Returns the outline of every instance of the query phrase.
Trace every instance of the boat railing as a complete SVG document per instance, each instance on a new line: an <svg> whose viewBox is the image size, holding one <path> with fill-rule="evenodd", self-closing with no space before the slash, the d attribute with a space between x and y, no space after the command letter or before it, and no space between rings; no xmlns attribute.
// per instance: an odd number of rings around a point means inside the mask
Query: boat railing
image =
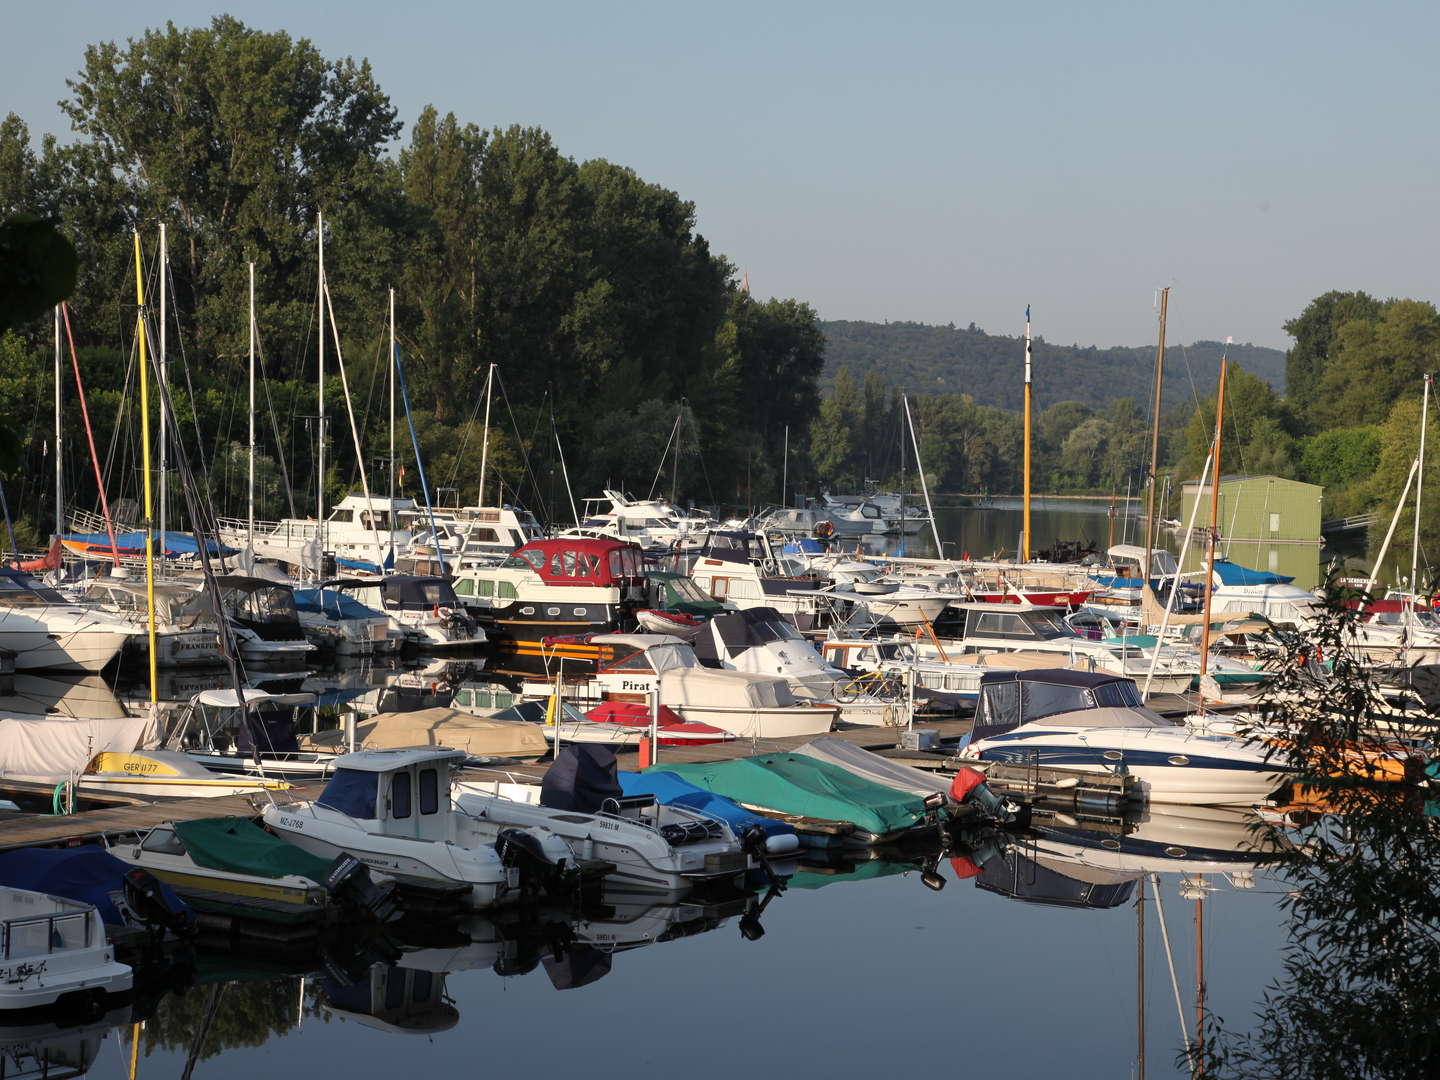
<svg viewBox="0 0 1440 1080"><path fill-rule="evenodd" d="M58 950L90 947L92 930L90 909L73 909L52 914L12 918L0 923L0 959L11 960L51 954Z"/></svg>
<svg viewBox="0 0 1440 1080"><path fill-rule="evenodd" d="M270 542L297 546L306 542L319 539L322 523L317 521L303 521L289 519L282 521L254 521L255 536ZM230 537L248 537L250 532L249 519L221 517L217 519L220 532Z"/></svg>

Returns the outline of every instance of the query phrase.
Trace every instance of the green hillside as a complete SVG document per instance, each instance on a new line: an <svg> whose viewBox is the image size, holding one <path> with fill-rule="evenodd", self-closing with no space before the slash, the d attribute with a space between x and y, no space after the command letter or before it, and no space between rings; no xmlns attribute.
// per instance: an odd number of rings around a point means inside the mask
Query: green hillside
<svg viewBox="0 0 1440 1080"><path fill-rule="evenodd" d="M979 329L900 322L829 321L820 324L826 339L826 360L822 384L828 392L836 371L844 365L858 382L868 370L877 369L889 381L917 394L966 393L978 403L1014 410L1023 404L1023 338L992 335ZM1056 345L1037 338L1034 348L1035 399L1040 407L1066 400L1102 407L1119 398L1129 397L1144 401L1150 393L1155 346L1107 348ZM1224 344L1203 341L1185 345L1173 343L1167 348L1165 402L1167 409L1213 393ZM1253 345L1230 345L1230 360L1269 382L1278 391L1284 393L1285 352Z"/></svg>

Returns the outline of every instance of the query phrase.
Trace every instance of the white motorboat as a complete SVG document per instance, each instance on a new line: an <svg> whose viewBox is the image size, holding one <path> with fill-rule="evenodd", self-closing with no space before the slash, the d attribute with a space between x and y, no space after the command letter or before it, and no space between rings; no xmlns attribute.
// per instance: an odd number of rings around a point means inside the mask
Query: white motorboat
<svg viewBox="0 0 1440 1080"><path fill-rule="evenodd" d="M160 749L142 750L138 749L127 753L106 751L94 755L74 782L77 794L100 793L134 795L150 800L207 797L280 791L290 787L284 780L255 776L229 775L212 772L201 762L182 752Z"/></svg>
<svg viewBox="0 0 1440 1080"><path fill-rule="evenodd" d="M229 620L241 657L247 665L282 667L298 667L307 663L317 649L305 639L294 600L292 585L258 577L227 575L216 578L225 615ZM208 595L202 592L194 603L205 605L209 603Z"/></svg>
<svg viewBox="0 0 1440 1080"><path fill-rule="evenodd" d="M135 630L128 622L95 606L71 601L54 589L42 585L29 575L20 571L0 568L0 649L14 653L14 669L99 672L115 658Z"/></svg>
<svg viewBox="0 0 1440 1080"><path fill-rule="evenodd" d="M406 643L430 652L474 649L486 644L486 633L477 626L475 618L464 609L449 581L441 576L396 574L380 578L347 579L326 583L344 593L355 591L375 599L376 605L403 635Z"/></svg>
<svg viewBox="0 0 1440 1080"><path fill-rule="evenodd" d="M803 636L773 608L758 607L720 613L696 629L691 639L697 658L708 667L785 678L793 695L799 700L838 706L841 723L862 726L903 726L907 721L908 702L899 696L884 697L859 691L851 676L826 660L811 641Z"/></svg>
<svg viewBox="0 0 1440 1080"><path fill-rule="evenodd" d="M404 635L399 629L392 629L392 616L363 604L355 598L333 589L318 588L294 591L294 600L305 638L320 649L342 656L368 656L394 653L400 649Z"/></svg>
<svg viewBox="0 0 1440 1080"><path fill-rule="evenodd" d="M974 729L961 755L984 760L1102 772L1128 772L1138 780L1142 791L1151 801L1250 806L1265 804L1294 778L1290 771L1267 755L1266 746L1242 738L1210 733L1165 719L1144 706L1134 681L1105 673L1045 669L994 673L983 678Z"/></svg>
<svg viewBox="0 0 1440 1080"><path fill-rule="evenodd" d="M451 771L467 757L463 752L444 748L363 750L337 758L334 774L324 790L314 801L270 804L261 814L268 828L310 853L329 859L344 852L406 884L436 889L462 890L470 906L484 909L519 897L522 881L519 869L507 866L495 846L493 828L481 827L472 815L456 811L451 798ZM559 841L546 845L543 837L535 837L544 855L552 860L570 858L569 848Z"/></svg>
<svg viewBox="0 0 1440 1080"><path fill-rule="evenodd" d="M691 644L673 636L641 634L589 634L585 643L597 651L597 671L565 692L587 704L611 701L647 702L658 689L660 704L671 708L686 720L694 720L744 737L767 738L821 734L831 729L841 710L837 704L796 699L787 680L779 676L703 668ZM526 688L535 697L546 696L549 688L541 682Z"/></svg>
<svg viewBox="0 0 1440 1080"><path fill-rule="evenodd" d="M456 784L456 809L472 817L482 834L497 843L508 829L520 828L539 835L552 835L564 841L576 863L599 860L613 865L606 878L608 888L680 893L693 886L711 883L735 883L751 866L741 842L724 822L690 809L656 802L653 796L625 796L614 776L614 756L606 749L572 747L562 752L541 785L499 780Z"/></svg>
<svg viewBox="0 0 1440 1080"><path fill-rule="evenodd" d="M300 728L308 726L311 737L319 733L315 694L308 693L276 693L250 687L244 689L245 708L241 709L240 696L234 688L209 689L194 695L171 726L165 748L179 751L214 773L257 776L272 780L317 780L328 776L338 750L302 749L299 743Z"/></svg>
<svg viewBox="0 0 1440 1080"><path fill-rule="evenodd" d="M174 581L155 583L153 591L156 620L156 666L167 668L214 665L222 662L217 617L212 608L197 602L196 593L186 585ZM132 578L123 569L93 580L86 589L85 598L128 622L132 628L131 645L142 654L148 652L149 642L146 587L143 579Z"/></svg>
<svg viewBox="0 0 1440 1080"><path fill-rule="evenodd" d="M0 1012L56 1006L103 1007L108 996L129 993L133 984L132 968L116 961L99 913L94 906L51 895L16 888L0 887Z"/></svg>

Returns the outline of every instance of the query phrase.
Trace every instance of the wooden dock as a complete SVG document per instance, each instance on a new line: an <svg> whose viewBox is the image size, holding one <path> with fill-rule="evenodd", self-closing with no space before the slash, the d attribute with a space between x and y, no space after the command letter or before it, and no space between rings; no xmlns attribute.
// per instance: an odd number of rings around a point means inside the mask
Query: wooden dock
<svg viewBox="0 0 1440 1080"><path fill-rule="evenodd" d="M139 832L166 822L225 816L254 816L264 804L267 796L257 793L204 798L182 799L85 811L65 816L29 816L0 820L0 850L98 840L102 837ZM738 740L702 746L661 748L658 764L723 760L792 749L810 741L813 735L769 740ZM906 728L888 726L845 730L830 734L866 749L879 750L897 748ZM493 779L498 770L520 779L540 780L549 766L548 762L518 764L501 770L494 768L468 770L460 779ZM933 730L943 739L959 737L970 729L970 720L918 724L917 730ZM320 793L322 783L295 784L292 790L297 798L308 799ZM638 754L628 751L617 755L619 769L638 769Z"/></svg>

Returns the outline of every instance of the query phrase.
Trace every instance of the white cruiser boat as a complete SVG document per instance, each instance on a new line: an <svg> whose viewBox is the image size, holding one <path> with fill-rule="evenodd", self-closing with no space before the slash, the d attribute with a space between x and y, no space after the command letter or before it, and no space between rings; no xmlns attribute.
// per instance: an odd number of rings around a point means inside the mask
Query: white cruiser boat
<svg viewBox="0 0 1440 1080"><path fill-rule="evenodd" d="M293 518L274 522L256 522L252 545L256 554L318 569L311 565L320 554L333 556L339 565L349 561L351 570L367 569L376 572L409 544L414 520L425 512L410 499L349 495L336 504L325 521ZM241 548L251 543L250 523L246 519L221 518L219 522L222 542Z"/></svg>
<svg viewBox="0 0 1440 1080"><path fill-rule="evenodd" d="M1166 719L1143 706L1135 681L1104 673L1089 673L1061 670L996 672L983 678L974 728L961 753L963 757L1100 772L1126 772L1136 777L1148 798L1156 802L1251 806L1264 804L1293 779L1293 773L1267 757L1264 745L1227 735L1210 734Z"/></svg>
<svg viewBox="0 0 1440 1080"><path fill-rule="evenodd" d="M614 755L588 746L583 754L572 746L551 767L542 786L502 780L456 784L456 809L473 818L477 829L494 843L507 829L518 828L562 839L576 861L600 860L614 865L606 877L607 888L657 891L678 894L693 886L711 883L733 883L749 869L750 861L739 839L725 823L687 808L657 803L653 796L625 796L614 778ZM608 762L610 773L608 786L603 775L595 775L597 764ZM603 797L596 791L611 790Z"/></svg>
<svg viewBox="0 0 1440 1080"><path fill-rule="evenodd" d="M714 526L715 522L706 515L684 512L669 503L657 500L638 500L620 491L606 489L602 499L585 499L586 508L576 529L561 535L596 538L605 537L638 543L647 550L668 550L694 542Z"/></svg>
<svg viewBox="0 0 1440 1080"><path fill-rule="evenodd" d="M334 589L318 588L294 591L294 600L301 625L307 640L321 649L339 656L365 656L390 654L398 651L405 636L399 629L392 629L391 615L365 605L355 598Z"/></svg>
<svg viewBox="0 0 1440 1080"><path fill-rule="evenodd" d="M801 630L814 629L821 625L826 608L815 592L831 584L830 580L812 573L791 573L783 558L772 549L765 537L742 531L713 531L691 566L691 578L710 597L738 608L773 607Z"/></svg>
<svg viewBox="0 0 1440 1080"><path fill-rule="evenodd" d="M177 582L156 582L153 590L156 619L156 662L159 667L207 666L221 663L218 618L212 607L196 602L196 594L191 587ZM136 579L122 569L123 576L112 575L94 579L85 590L86 599L125 620L132 628L131 646L140 653L147 653L149 647L147 591L143 577Z"/></svg>
<svg viewBox="0 0 1440 1080"><path fill-rule="evenodd" d="M337 758L331 780L314 801L270 804L261 814L268 828L306 851L328 859L345 852L404 883L438 889L464 889L470 906L484 909L519 896L520 874L505 864L493 843L493 829L481 829L471 815L456 812L451 799L451 772L466 756L463 752L441 748L362 750Z"/></svg>
<svg viewBox="0 0 1440 1080"><path fill-rule="evenodd" d="M10 569L0 569L0 649L14 653L14 669L98 672L110 663L135 631L130 623L97 607L69 600L56 590L39 584L30 574Z"/></svg>
<svg viewBox="0 0 1440 1080"><path fill-rule="evenodd" d="M240 575L225 575L216 579L224 615L229 619L241 658L248 665L290 668L304 666L316 651L316 647L305 639L291 585L263 578ZM203 608L210 603L208 594L203 589L192 603Z"/></svg>
<svg viewBox="0 0 1440 1080"><path fill-rule="evenodd" d="M840 707L834 703L796 699L786 678L739 671L704 668L690 643L669 635L633 634L596 634L587 636L585 643L595 654L596 673L567 688L566 697L578 697L587 704L608 701L648 702L652 693L658 690L660 704L667 706L684 718L750 738L776 738L797 735L816 735L829 731L840 714ZM550 690L544 682L525 687L531 696L545 696Z"/></svg>
<svg viewBox="0 0 1440 1080"><path fill-rule="evenodd" d="M381 578L346 579L327 583L327 588L335 588L343 593L356 592L373 600L403 635L406 643L428 651L458 651L478 648L486 643L487 635L478 626L474 617L465 610L449 581L440 576L395 574Z"/></svg>
<svg viewBox="0 0 1440 1080"><path fill-rule="evenodd" d="M133 984L132 968L116 961L100 916L95 906L37 892L0 886L0 1013L16 1010L67 1005L103 1007L106 997L129 992Z"/></svg>

